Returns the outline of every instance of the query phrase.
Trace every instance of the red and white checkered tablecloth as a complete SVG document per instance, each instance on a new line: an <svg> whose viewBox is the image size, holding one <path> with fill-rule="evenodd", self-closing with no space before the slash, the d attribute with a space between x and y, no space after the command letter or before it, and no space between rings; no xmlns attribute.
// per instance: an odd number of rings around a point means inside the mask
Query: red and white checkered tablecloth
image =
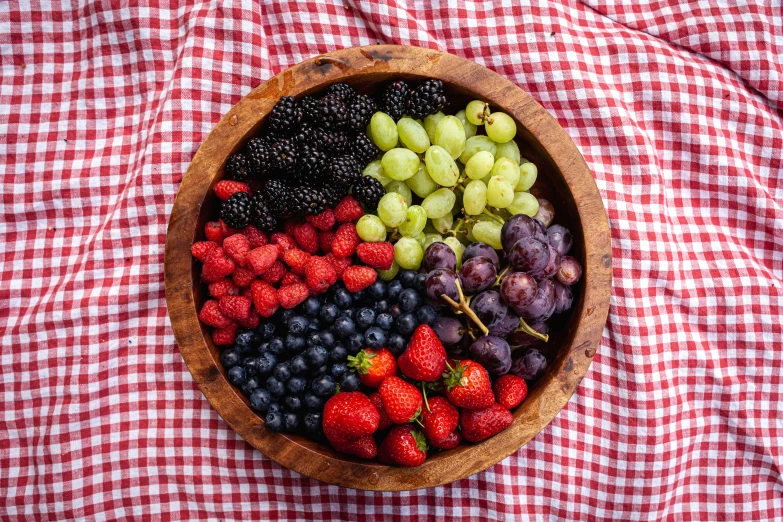
<svg viewBox="0 0 783 522"><path fill-rule="evenodd" d="M653 0L502 2L353 1L337 2L182 2L150 0L144 7L117 1L36 2L0 1L0 336L0 519L5 520L453 520L779 520L783 513L783 363L783 6L779 0L744 2ZM550 111L573 138L593 172L606 205L612 230L614 287L610 314L599 352L575 396L551 424L520 451L481 474L432 490L382 494L333 487L284 469L244 442L211 408L189 374L174 342L163 291L163 254L168 215L184 172L200 143L223 114L259 82L304 59L333 49L378 42L410 44L446 50L490 67L528 91Z"/></svg>

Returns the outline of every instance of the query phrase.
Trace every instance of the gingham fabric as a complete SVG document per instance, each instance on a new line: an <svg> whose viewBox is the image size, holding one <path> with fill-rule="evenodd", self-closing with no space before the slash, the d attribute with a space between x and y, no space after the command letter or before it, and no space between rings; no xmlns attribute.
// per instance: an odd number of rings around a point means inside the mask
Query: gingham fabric
<svg viewBox="0 0 783 522"><path fill-rule="evenodd" d="M0 213L0 333L3 337L0 382L0 515L3 520L453 520L779 520L783 513L783 432L781 360L783 309L783 7L779 0L746 2L657 0L545 1L526 7L517 2L354 2L155 2L137 7L106 1L47 3L0 1ZM330 486L284 469L244 442L213 410L196 387L175 344L164 301L163 258L167 219L180 181L200 143L223 114L258 83L304 59L334 49L380 42L410 44L450 51L496 70L530 93L553 114L577 144L593 172L606 206L612 231L614 287L608 324L593 364L574 397L552 423L520 451L482 473L440 488L400 493L372 493Z"/></svg>

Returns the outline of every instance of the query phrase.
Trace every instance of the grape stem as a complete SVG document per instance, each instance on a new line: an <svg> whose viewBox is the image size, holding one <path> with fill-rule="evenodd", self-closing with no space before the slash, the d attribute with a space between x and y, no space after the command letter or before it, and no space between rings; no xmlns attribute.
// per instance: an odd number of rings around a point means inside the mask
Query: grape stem
<svg viewBox="0 0 783 522"><path fill-rule="evenodd" d="M502 225L506 223L505 222L504 220L498 216L490 212L485 208L482 213L492 218L498 222Z"/></svg>
<svg viewBox="0 0 783 522"><path fill-rule="evenodd" d="M490 120L490 116L491 112L490 111L489 104L485 102L481 118L483 123L492 123L492 120Z"/></svg>
<svg viewBox="0 0 783 522"><path fill-rule="evenodd" d="M450 231L453 235L455 237L456 237L460 229L464 223L464 218L460 218L460 219L457 224L457 225L454 229Z"/></svg>
<svg viewBox="0 0 783 522"><path fill-rule="evenodd" d="M469 307L469 306L462 291L461 285L458 278L455 282L459 297L459 303L455 301L445 294L441 295L442 299L450 304L454 309L462 312L476 324L480 328L484 335L489 335L489 330Z"/></svg>
<svg viewBox="0 0 783 522"><path fill-rule="evenodd" d="M506 275L506 273L510 270L511 266L509 265L498 275L496 276L496 280L494 284L493 283L493 287L499 286L501 283L502 278Z"/></svg>
<svg viewBox="0 0 783 522"><path fill-rule="evenodd" d="M519 318L520 326L517 331L521 330L522 331L532 336L545 342L548 342L549 337L547 334L543 334L537 331L527 324L523 318Z"/></svg>

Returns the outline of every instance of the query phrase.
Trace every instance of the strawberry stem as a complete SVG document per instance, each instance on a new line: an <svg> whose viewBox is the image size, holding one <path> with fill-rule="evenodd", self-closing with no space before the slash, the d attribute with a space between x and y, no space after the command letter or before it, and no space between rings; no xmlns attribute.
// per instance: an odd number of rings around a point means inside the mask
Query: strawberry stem
<svg viewBox="0 0 783 522"><path fill-rule="evenodd" d="M456 302L447 295L445 294L441 295L442 299L451 305L456 311L460 311L466 315L469 318L480 328L484 335L488 335L489 330L470 308L463 293L459 279L456 279L455 282L459 297L459 303Z"/></svg>
<svg viewBox="0 0 783 522"><path fill-rule="evenodd" d="M422 392L424 403L427 409L427 411L431 412L430 406L429 406L427 397L426 386L423 380L421 383Z"/></svg>

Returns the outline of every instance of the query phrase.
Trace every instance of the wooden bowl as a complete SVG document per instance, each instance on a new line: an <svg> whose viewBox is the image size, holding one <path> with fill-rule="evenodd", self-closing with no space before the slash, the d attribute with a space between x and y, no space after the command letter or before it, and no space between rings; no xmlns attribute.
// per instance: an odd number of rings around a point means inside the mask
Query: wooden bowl
<svg viewBox="0 0 783 522"><path fill-rule="evenodd" d="M232 428L256 448L287 468L322 481L352 488L375 490L406 490L437 486L480 472L515 452L548 424L566 404L589 367L598 346L608 312L611 281L611 254L609 228L602 201L591 173L573 142L550 114L519 87L490 70L468 60L434 50L404 46L380 45L340 50L309 59L281 73L256 88L231 109L208 136L193 159L176 198L169 223L165 256L165 284L169 313L180 350L191 373L207 399ZM572 311L553 325L551 339L544 348L550 362L549 369L532 390L526 401L514 411L515 422L507 430L479 444L462 444L451 451L435 452L418 468L391 467L346 456L300 436L273 433L265 428L263 420L251 409L242 393L230 384L219 360L219 351L212 343L208 329L200 324L196 315L207 294L189 250L194 241L203 240L203 225L217 215L218 202L211 188L222 177L225 160L261 129L265 116L281 96L299 96L320 91L335 82L347 82L363 93L373 90L377 84L400 78L414 80L437 78L444 82L452 107L462 107L470 99L482 99L515 118L518 125L517 141L523 156L537 164L540 175L533 191L551 200L556 210L555 221L569 228L574 235L574 255L584 266L584 276L575 289L576 297Z"/></svg>

